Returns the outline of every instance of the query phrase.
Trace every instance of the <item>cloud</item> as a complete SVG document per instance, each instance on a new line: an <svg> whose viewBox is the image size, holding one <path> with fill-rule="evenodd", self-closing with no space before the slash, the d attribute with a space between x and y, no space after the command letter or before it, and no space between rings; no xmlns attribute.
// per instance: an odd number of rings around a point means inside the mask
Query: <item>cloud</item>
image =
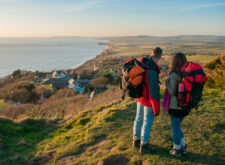
<svg viewBox="0 0 225 165"><path fill-rule="evenodd" d="M104 0L90 0L88 1L84 1L79 3L75 3L64 5L51 5L47 6L29 7L21 7L5 9L1 9L1 11L14 12L38 12L43 11L41 12L48 11L55 11L72 12L81 11L89 9L97 5L98 4L99 4ZM24 0L9 0L11 2L16 1L14 2L26 1ZM3 1L5 1L6 3L7 0L0 0L0 2Z"/></svg>
<svg viewBox="0 0 225 165"><path fill-rule="evenodd" d="M92 0L92 1L80 3L81 4L75 4L67 6L64 6L64 11L70 12L79 11L85 10L90 8L96 5L97 4L98 4L102 1L100 0Z"/></svg>
<svg viewBox="0 0 225 165"><path fill-rule="evenodd" d="M198 5L184 8L179 10L179 11L184 12L195 10L202 9L203 8L207 8L219 6L224 6L225 4L225 2L222 2L220 3L206 4Z"/></svg>

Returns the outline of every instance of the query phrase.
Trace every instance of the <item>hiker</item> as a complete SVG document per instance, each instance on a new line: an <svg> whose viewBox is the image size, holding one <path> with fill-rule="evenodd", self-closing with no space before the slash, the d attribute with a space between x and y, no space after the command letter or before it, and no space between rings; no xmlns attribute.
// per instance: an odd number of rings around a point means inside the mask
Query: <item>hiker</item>
<svg viewBox="0 0 225 165"><path fill-rule="evenodd" d="M142 97L138 98L137 99L137 110L133 128L133 147L139 148L138 147L140 146L139 152L142 154L150 152L154 151L152 150L154 149L150 147L148 143L150 134L150 132L155 116L159 115L160 109L159 94L159 76L160 70L157 64L160 59L162 55L162 49L158 47L155 47L151 53L151 56L141 58L140 61L144 66L146 69L144 77L144 81L142 91Z"/></svg>
<svg viewBox="0 0 225 165"><path fill-rule="evenodd" d="M178 85L181 81L181 70L183 66L187 61L186 56L182 53L177 53L174 57L172 63L172 67L169 75L166 81L166 87L169 93L170 97L169 107L169 111L168 112L170 116L173 133L173 149L170 150L169 153L174 156L179 157L187 153L185 141L184 136L180 127L184 117L188 115L190 111L189 110L185 111L180 109L180 107L178 107Z"/></svg>

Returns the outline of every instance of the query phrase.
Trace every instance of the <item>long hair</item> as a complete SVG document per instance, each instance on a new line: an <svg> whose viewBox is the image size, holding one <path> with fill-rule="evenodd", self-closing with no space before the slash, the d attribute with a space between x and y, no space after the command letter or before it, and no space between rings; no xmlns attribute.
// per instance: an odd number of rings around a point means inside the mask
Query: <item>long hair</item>
<svg viewBox="0 0 225 165"><path fill-rule="evenodd" d="M181 82L181 75L180 73L183 66L187 61L185 54L184 54L180 52L178 54L177 52L173 59L172 64L171 71L170 73L174 72L178 73L178 82Z"/></svg>

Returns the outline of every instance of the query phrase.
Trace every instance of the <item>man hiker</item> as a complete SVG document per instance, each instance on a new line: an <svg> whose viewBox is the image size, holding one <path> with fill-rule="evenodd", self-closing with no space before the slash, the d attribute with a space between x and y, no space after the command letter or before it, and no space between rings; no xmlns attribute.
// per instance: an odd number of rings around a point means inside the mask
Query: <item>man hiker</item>
<svg viewBox="0 0 225 165"><path fill-rule="evenodd" d="M140 61L144 66L146 71L145 71L143 88L142 89L142 97L138 98L137 99L137 110L136 117L134 122L133 131L133 147L139 148L137 147L141 146L139 152L142 154L152 152L153 150L148 144L150 132L155 116L159 115L160 109L160 103L159 99L160 95L159 86L159 76L160 70L157 64L160 59L162 55L162 49L158 47L155 47L151 53L151 56L141 58Z"/></svg>

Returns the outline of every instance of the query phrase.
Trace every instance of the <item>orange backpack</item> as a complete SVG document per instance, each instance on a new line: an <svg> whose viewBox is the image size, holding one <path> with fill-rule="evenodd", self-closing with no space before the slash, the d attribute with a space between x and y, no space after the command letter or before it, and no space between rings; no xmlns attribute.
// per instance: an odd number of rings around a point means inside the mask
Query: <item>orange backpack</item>
<svg viewBox="0 0 225 165"><path fill-rule="evenodd" d="M131 59L127 61L124 65L122 69L123 76L122 77L122 86L123 94L122 98L124 99L126 93L129 97L133 98L137 98L142 97L142 86L144 81L144 77L145 69L142 63L140 62L135 58L131 58Z"/></svg>

